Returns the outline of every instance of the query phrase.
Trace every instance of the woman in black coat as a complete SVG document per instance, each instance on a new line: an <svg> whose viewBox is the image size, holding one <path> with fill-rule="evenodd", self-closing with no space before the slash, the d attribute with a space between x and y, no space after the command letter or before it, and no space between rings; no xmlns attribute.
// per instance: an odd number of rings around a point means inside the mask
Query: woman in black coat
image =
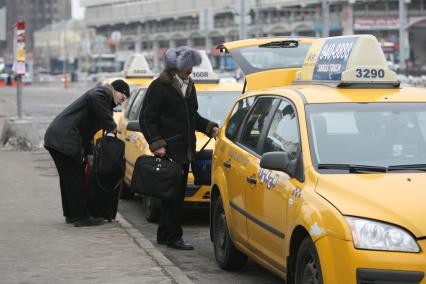
<svg viewBox="0 0 426 284"><path fill-rule="evenodd" d="M117 126L113 119L113 108L117 105L122 103L130 93L128 84L122 80L114 80L111 84L101 85L89 90L61 112L52 122L47 129L44 138L44 145L51 155L59 172L63 212L67 223L74 223L75 226L82 226L99 225L103 223L103 219L96 219L90 216L88 212L84 190L84 169L83 158L85 154L91 147L94 134L101 129L115 133Z"/></svg>
<svg viewBox="0 0 426 284"><path fill-rule="evenodd" d="M182 229L178 222L182 209L186 188L189 164L193 159L195 153L196 141L195 131L200 131L212 137L216 137L218 132L218 125L200 116L198 112L198 105L195 87L193 82L189 76L192 72L192 67L201 63L201 55L194 49L187 47L180 47L167 50L164 57L165 67L158 78L151 83L146 93L139 119L141 129L154 155L161 157L167 156L177 162L182 164L183 172L180 191L175 202L162 201L160 222L157 232L157 243L166 244L170 247L178 249L189 250L193 249L192 245L182 240Z"/></svg>

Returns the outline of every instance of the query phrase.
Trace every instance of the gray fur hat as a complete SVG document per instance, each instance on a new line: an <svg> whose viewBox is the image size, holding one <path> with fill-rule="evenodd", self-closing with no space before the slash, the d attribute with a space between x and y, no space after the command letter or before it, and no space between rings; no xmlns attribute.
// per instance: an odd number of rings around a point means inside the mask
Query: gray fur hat
<svg viewBox="0 0 426 284"><path fill-rule="evenodd" d="M183 46L175 48L170 48L165 52L163 57L164 63L165 68L169 70L177 70L175 69L184 70L201 64L201 54L196 50L190 47L186 46Z"/></svg>

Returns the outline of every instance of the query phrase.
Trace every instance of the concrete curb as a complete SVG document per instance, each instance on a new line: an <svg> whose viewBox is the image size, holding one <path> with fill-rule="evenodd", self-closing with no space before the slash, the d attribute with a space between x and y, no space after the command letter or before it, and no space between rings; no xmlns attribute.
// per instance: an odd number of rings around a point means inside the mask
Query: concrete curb
<svg viewBox="0 0 426 284"><path fill-rule="evenodd" d="M144 235L131 225L121 214L117 212L116 220L118 221L120 225L126 232L135 242L142 249L158 263L172 279L178 283L186 284L190 284L194 283L175 265L156 248L149 240L144 237Z"/></svg>

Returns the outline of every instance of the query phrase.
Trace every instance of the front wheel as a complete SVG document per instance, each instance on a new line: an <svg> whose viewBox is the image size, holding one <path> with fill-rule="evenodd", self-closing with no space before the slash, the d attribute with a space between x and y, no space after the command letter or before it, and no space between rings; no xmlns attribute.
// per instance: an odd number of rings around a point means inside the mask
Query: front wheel
<svg viewBox="0 0 426 284"><path fill-rule="evenodd" d="M237 270L243 268L246 264L247 260L247 256L242 253L236 249L230 237L227 225L226 218L221 197L219 196L217 200L214 208L213 223L213 237L214 249L216 261L221 268L227 270Z"/></svg>
<svg viewBox="0 0 426 284"><path fill-rule="evenodd" d="M159 220L160 214L160 206L162 205L157 204L161 202L159 202L153 198L148 196L143 196L143 207L145 214L145 219L149 222L156 222Z"/></svg>
<svg viewBox="0 0 426 284"><path fill-rule="evenodd" d="M317 251L313 242L308 236L302 242L300 246L298 251L296 260L295 281L296 284L322 284L323 282L320 262Z"/></svg>

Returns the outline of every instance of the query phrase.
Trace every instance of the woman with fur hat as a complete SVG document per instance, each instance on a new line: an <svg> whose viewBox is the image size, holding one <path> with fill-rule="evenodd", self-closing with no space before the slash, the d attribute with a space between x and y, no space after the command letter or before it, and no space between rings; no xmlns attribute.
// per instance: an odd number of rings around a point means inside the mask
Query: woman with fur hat
<svg viewBox="0 0 426 284"><path fill-rule="evenodd" d="M160 221L157 232L157 242L176 249L192 250L193 246L182 239L182 229L178 222L181 213L185 195L189 165L194 158L196 143L195 131L200 131L211 137L216 137L219 130L217 124L201 117L198 111L198 105L195 87L190 75L193 67L201 64L201 54L196 50L186 46L171 48L164 53L164 68L159 77L151 83L146 92L142 109L140 113L139 121L141 129L154 155L160 157L166 156L182 164L183 172L180 191L175 202L162 201Z"/></svg>
<svg viewBox="0 0 426 284"><path fill-rule="evenodd" d="M89 90L61 112L51 123L47 129L44 139L44 145L51 155L59 173L63 212L67 223L74 223L75 227L86 226L100 225L104 222L103 218L100 219L91 217L88 212L84 187L84 168L83 159L84 155L91 147L94 134L101 129L111 132L116 132L117 126L113 119L113 108L117 105L121 104L130 94L129 86L124 80L116 80L109 84L101 85Z"/></svg>

